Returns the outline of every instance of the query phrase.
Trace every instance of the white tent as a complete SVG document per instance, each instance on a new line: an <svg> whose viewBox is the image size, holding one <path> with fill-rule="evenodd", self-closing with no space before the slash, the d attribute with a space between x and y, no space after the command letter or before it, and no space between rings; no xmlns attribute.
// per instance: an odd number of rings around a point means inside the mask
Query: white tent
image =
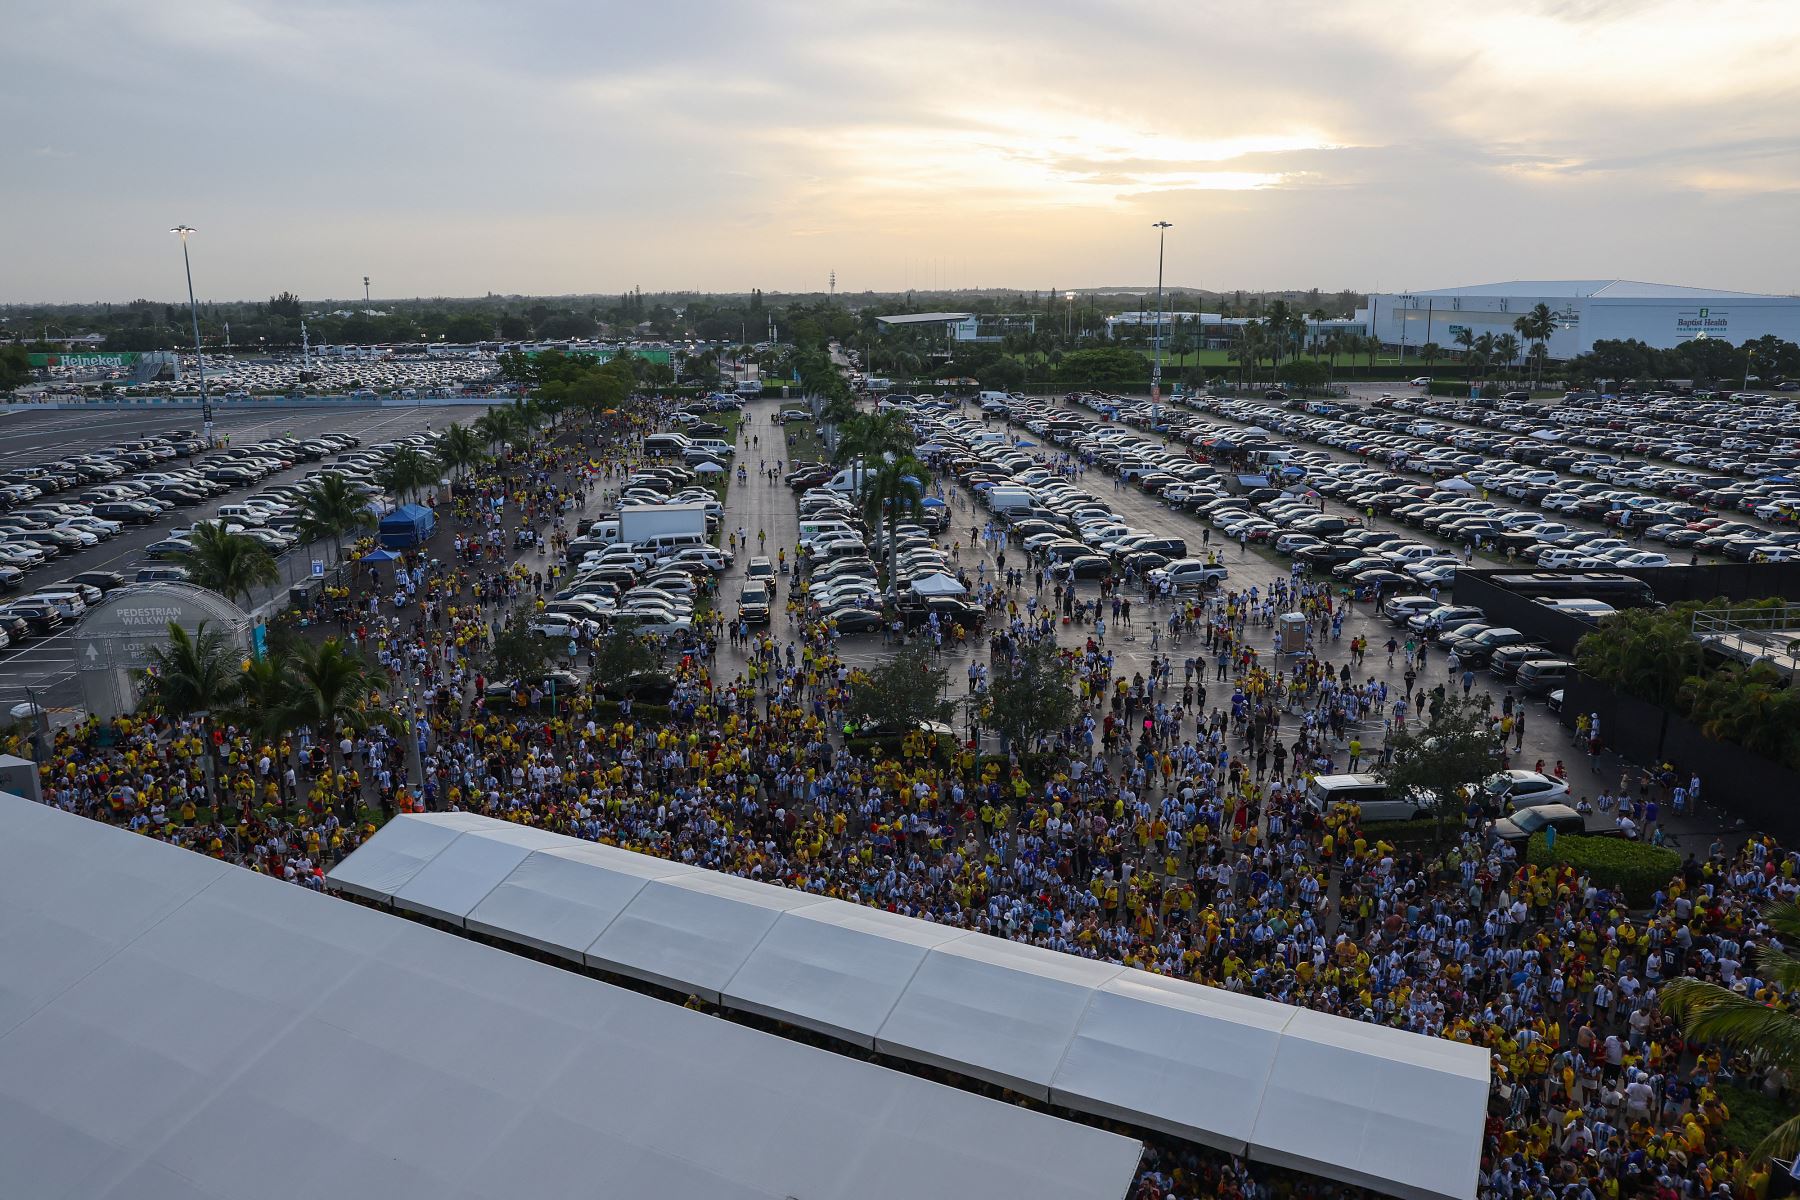
<svg viewBox="0 0 1800 1200"><path fill-rule="evenodd" d="M456 813L418 814L403 822L391 822L383 828L379 846L369 843L360 849L374 849L372 854L356 853L354 862L345 859L331 873L332 887L366 899L387 902L417 874L420 869L467 831L488 828L493 822L474 814Z"/></svg>
<svg viewBox="0 0 1800 1200"><path fill-rule="evenodd" d="M932 572L912 580L910 587L914 593L921 596L952 596L965 594L966 589L955 577L943 572Z"/></svg>
<svg viewBox="0 0 1800 1200"><path fill-rule="evenodd" d="M1453 476L1437 481L1434 488L1438 491L1470 494L1475 492L1479 489L1470 481L1460 476Z"/></svg>
<svg viewBox="0 0 1800 1200"><path fill-rule="evenodd" d="M397 906L460 926L469 912L534 849L550 849L560 840L558 835L521 825L506 824L500 828L486 827L471 830L448 845L405 884L395 889L392 900Z"/></svg>
<svg viewBox="0 0 1800 1200"><path fill-rule="evenodd" d="M535 832L474 853L452 853L439 834L407 828L444 819L402 815L331 872L328 885L411 872L389 892L401 908L420 895L440 911L453 893L474 907L465 915L468 929L711 1000L1065 1106L1414 1200L1468 1200L1474 1192L1488 1086L1489 1056L1478 1048L1415 1035L913 919L871 908L554 835L547 847ZM517 828L488 818L473 818L458 837Z"/></svg>
<svg viewBox="0 0 1800 1200"><path fill-rule="evenodd" d="M1055 1200L1119 1200L1130 1186L1142 1149L1138 1142L742 1027L13 797L0 795L0 1179L8 1196L148 1200L243 1200L321 1194L405 1200L532 1200L594 1195L729 1200L854 1196L861 1200L932 1200L951 1195L1028 1195Z"/></svg>

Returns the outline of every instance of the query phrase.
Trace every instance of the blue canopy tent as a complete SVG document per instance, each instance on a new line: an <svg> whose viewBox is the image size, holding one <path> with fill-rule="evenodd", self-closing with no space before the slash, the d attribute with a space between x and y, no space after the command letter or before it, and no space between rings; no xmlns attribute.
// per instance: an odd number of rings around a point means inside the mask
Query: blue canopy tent
<svg viewBox="0 0 1800 1200"><path fill-rule="evenodd" d="M401 557L392 551L380 548L376 548L361 557L359 561L363 563L384 563L396 561Z"/></svg>
<svg viewBox="0 0 1800 1200"><path fill-rule="evenodd" d="M381 546L388 549L407 549L423 544L435 530L435 515L430 508L416 504L403 504L380 519L378 535Z"/></svg>

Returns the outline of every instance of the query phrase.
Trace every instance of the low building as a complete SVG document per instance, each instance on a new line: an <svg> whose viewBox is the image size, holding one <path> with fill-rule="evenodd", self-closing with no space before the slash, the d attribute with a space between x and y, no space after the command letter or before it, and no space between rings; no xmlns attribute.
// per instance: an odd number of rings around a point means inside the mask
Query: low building
<svg viewBox="0 0 1800 1200"><path fill-rule="evenodd" d="M1371 294L1367 318L1372 331L1388 346L1417 348L1431 342L1450 350L1457 345L1459 333L1519 336L1514 323L1543 303L1553 314L1555 327L1548 341L1548 356L1562 361L1590 351L1596 341L1633 339L1658 349L1670 349L1695 338L1719 338L1736 345L1770 334L1800 343L1800 297L1757 294L1614 279L1519 281L1401 293Z"/></svg>

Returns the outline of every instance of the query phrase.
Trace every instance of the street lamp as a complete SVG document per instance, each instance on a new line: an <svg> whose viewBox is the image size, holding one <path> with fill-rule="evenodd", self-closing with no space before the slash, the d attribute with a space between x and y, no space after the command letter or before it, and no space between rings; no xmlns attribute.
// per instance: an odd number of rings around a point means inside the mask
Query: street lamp
<svg viewBox="0 0 1800 1200"><path fill-rule="evenodd" d="M1173 227L1171 222L1159 221L1152 225L1159 230L1158 272L1154 362L1152 377L1152 404L1158 404L1160 400L1163 284L1164 242L1167 228Z"/></svg>
<svg viewBox="0 0 1800 1200"><path fill-rule="evenodd" d="M197 305L192 284L191 267L188 250L188 235L196 231L184 224L172 228L171 232L177 233L181 238L195 345L203 425L203 436L208 445L212 445L213 425L213 413L206 387L203 352L201 344Z"/></svg>

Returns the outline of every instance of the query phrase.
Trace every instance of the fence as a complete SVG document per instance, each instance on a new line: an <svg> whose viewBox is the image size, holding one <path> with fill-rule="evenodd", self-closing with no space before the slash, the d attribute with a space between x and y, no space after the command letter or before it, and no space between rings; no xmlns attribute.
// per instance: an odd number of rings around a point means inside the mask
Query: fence
<svg viewBox="0 0 1800 1200"><path fill-rule="evenodd" d="M1704 800L1753 830L1771 832L1785 842L1800 833L1800 774L1732 744L1709 738L1694 723L1661 707L1617 691L1585 675L1572 672L1564 688L1563 722L1572 727L1580 714L1598 714L1605 747L1640 765L1672 764L1682 777L1695 773L1702 779Z"/></svg>

